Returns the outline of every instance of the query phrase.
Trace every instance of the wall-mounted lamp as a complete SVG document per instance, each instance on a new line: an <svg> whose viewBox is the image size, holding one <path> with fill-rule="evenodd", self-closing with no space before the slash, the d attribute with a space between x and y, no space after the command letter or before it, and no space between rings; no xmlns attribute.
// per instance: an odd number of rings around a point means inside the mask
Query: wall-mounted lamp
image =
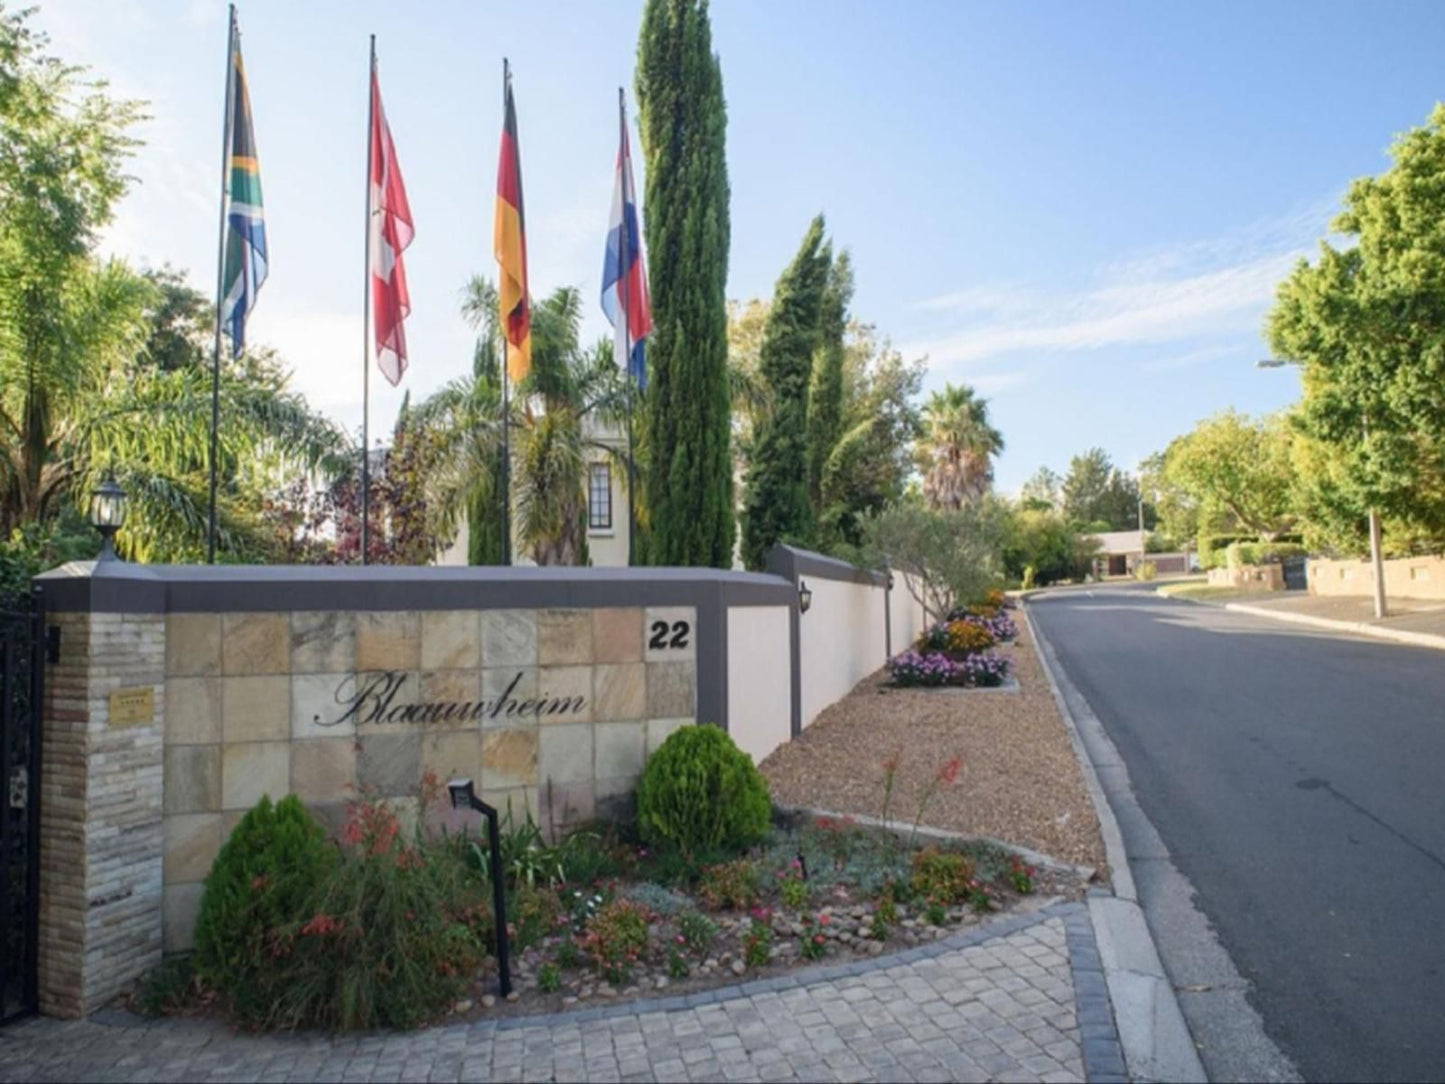
<svg viewBox="0 0 1445 1084"><path fill-rule="evenodd" d="M807 586L806 581L800 580L799 582L798 589L800 612L805 613L810 609L813 595L811 589Z"/></svg>
<svg viewBox="0 0 1445 1084"><path fill-rule="evenodd" d="M894 589L895 585L895 579L891 569L887 571L886 578L886 589L890 591Z"/></svg>
<svg viewBox="0 0 1445 1084"><path fill-rule="evenodd" d="M118 559L114 547L114 537L124 523L126 515L127 495L110 476L92 493L89 511L90 524L102 535L102 548L96 560L103 561Z"/></svg>
<svg viewBox="0 0 1445 1084"><path fill-rule="evenodd" d="M505 904L504 871L502 867L498 811L476 796L472 780L468 777L449 780L447 785L453 809L467 808L482 813L487 821L490 858L489 873L492 881L498 967L501 996L505 998L512 992L509 968L509 948Z"/></svg>

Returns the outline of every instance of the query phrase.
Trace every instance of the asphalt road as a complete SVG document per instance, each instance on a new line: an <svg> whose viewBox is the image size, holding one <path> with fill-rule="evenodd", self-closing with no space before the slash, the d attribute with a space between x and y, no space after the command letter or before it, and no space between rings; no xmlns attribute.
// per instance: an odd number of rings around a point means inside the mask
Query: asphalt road
<svg viewBox="0 0 1445 1084"><path fill-rule="evenodd" d="M1158 597L1141 587L1059 591L1033 600L1029 611L1125 760L1137 798L1241 974L1254 985L1249 1000L1262 1017L1268 1034L1308 1080L1439 1080L1445 1077L1445 653L1308 630L1260 618ZM1147 911L1147 882L1139 882Z"/></svg>

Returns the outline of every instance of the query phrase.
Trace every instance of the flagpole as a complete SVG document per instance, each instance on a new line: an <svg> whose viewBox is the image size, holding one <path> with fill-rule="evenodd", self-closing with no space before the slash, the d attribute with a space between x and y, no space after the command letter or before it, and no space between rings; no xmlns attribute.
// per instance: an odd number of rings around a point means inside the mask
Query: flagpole
<svg viewBox="0 0 1445 1084"><path fill-rule="evenodd" d="M217 281L212 383L211 424L209 451L209 493L207 547L207 563L215 564L217 523L219 399L220 365L222 346L222 316L227 218L233 111L235 87L235 48L237 32L236 7L231 3L227 44L225 110L223 121L220 206L218 236Z"/></svg>
<svg viewBox="0 0 1445 1084"><path fill-rule="evenodd" d="M504 320L501 358L503 398L503 435L502 458L503 473L502 514L503 521L502 542L502 564L509 567L512 563L512 545L510 491L511 476L510 463L510 447L509 360L512 345L507 334ZM509 61L503 57L503 119L505 127L507 102L510 85Z"/></svg>
<svg viewBox="0 0 1445 1084"><path fill-rule="evenodd" d="M630 252L627 215L629 191L628 186L630 156L622 157L627 146L626 135L625 91L619 86L619 119L620 129L619 158L620 184L622 188L622 212L619 233L619 297L626 399L628 545L628 566L635 566L635 504L634 499L635 475L633 425L634 401L634 380L631 363L630 318L627 291L630 268L625 261Z"/></svg>
<svg viewBox="0 0 1445 1084"><path fill-rule="evenodd" d="M361 564L369 564L369 508L370 498L369 439L369 391L372 275L372 146L374 138L375 80L376 57L374 33L370 37L369 71L367 91L368 111L366 155L366 194L365 205L363 319L363 415L361 461L362 513L361 536Z"/></svg>

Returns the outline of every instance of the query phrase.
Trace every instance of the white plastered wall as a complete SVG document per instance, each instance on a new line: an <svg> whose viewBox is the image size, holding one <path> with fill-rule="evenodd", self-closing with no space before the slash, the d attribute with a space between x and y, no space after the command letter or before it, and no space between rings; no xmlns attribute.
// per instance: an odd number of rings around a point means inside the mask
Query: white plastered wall
<svg viewBox="0 0 1445 1084"><path fill-rule="evenodd" d="M802 726L809 726L824 709L847 694L857 682L883 665L886 660L885 627L885 592L882 586L843 580L828 579L804 573L803 578L813 594L809 612L800 615L799 640Z"/></svg>
<svg viewBox="0 0 1445 1084"><path fill-rule="evenodd" d="M727 612L728 661L727 686L728 732L738 746L759 762L791 737L791 664L789 606L732 606Z"/></svg>

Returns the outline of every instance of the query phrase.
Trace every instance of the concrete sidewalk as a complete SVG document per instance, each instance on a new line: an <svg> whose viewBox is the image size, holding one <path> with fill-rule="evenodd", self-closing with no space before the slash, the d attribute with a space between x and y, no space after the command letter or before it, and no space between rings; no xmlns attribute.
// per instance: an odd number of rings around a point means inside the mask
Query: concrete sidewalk
<svg viewBox="0 0 1445 1084"><path fill-rule="evenodd" d="M1409 599L1387 599L1388 615L1382 619L1374 618L1372 598L1366 597L1320 597L1297 591L1285 592L1266 592L1233 600L1188 599L1240 612L1301 624L1370 636L1420 646L1445 649L1445 604Z"/></svg>

